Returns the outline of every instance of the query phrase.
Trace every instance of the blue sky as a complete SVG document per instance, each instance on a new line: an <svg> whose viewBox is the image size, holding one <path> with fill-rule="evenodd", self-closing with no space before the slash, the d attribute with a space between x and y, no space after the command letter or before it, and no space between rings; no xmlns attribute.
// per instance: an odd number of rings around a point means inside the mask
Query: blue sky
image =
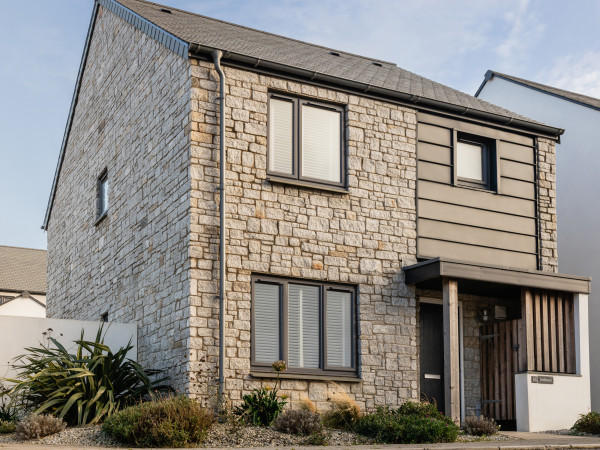
<svg viewBox="0 0 600 450"><path fill-rule="evenodd" d="M600 40L597 32L600 21L600 2L593 0L566 1L546 0L402 0L281 0L277 1L243 0L162 0L163 4L346 51L394 62L399 66L471 94L478 88L488 68L600 98ZM0 245L46 248L46 236L40 229L43 220L93 4L92 0L23 0L16 2L3 1L0 25Z"/></svg>

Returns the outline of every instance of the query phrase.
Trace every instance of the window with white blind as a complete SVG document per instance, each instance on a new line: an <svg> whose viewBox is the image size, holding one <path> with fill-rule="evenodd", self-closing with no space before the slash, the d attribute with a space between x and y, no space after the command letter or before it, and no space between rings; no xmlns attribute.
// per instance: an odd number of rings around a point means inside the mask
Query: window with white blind
<svg viewBox="0 0 600 450"><path fill-rule="evenodd" d="M252 366L254 370L269 370L272 362L282 359L288 363L288 373L299 373L356 376L356 351L357 347L356 320L356 296L354 287L334 285L309 281L285 279L267 276L254 276L253 282L252 335Z"/></svg>
<svg viewBox="0 0 600 450"><path fill-rule="evenodd" d="M458 133L455 148L455 157L457 184L485 189L493 189L495 185L493 173L494 169L494 144L488 139L462 133Z"/></svg>
<svg viewBox="0 0 600 450"><path fill-rule="evenodd" d="M344 110L340 106L272 93L269 97L268 132L268 173L273 176L312 183L344 187L346 182L345 178L344 137Z"/></svg>

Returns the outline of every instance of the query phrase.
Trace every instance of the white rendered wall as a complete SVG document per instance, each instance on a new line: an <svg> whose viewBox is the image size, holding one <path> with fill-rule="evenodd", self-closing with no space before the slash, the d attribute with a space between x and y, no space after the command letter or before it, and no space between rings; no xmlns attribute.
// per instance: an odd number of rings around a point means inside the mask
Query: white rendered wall
<svg viewBox="0 0 600 450"><path fill-rule="evenodd" d="M24 347L36 347L46 338L43 334L51 329L50 336L58 340L69 352L76 347L74 341L80 338L82 329L84 331L84 340L94 340L99 326L104 324L105 338L104 343L114 351L126 345L130 340L134 347L128 354L128 358L137 360L137 328L135 324L106 323L93 321L86 321L54 319L8 316L0 316L0 374L0 378L10 378L16 375L10 366L10 362L17 356L24 354Z"/></svg>
<svg viewBox="0 0 600 450"><path fill-rule="evenodd" d="M46 318L46 307L28 297L20 297L12 300L7 303L0 305L0 316L21 316L42 318Z"/></svg>
<svg viewBox="0 0 600 450"><path fill-rule="evenodd" d="M592 277L592 290L589 307L590 338L591 342L600 342L600 326L594 326L600 322L600 239L597 234L600 227L600 184L598 180L600 173L600 112L496 77L486 83L478 97L546 124L566 129L557 148L557 207L558 229L558 259L560 272ZM600 411L600 346L591 346L590 364L592 384L591 389L593 411Z"/></svg>
<svg viewBox="0 0 600 450"><path fill-rule="evenodd" d="M562 375L543 373L520 373L515 375L515 393L517 424L517 430L532 432L571 428L580 415L591 411L590 392L588 316L588 296L584 294L575 294L575 327L576 367L577 375ZM553 384L532 383L533 376L553 376Z"/></svg>

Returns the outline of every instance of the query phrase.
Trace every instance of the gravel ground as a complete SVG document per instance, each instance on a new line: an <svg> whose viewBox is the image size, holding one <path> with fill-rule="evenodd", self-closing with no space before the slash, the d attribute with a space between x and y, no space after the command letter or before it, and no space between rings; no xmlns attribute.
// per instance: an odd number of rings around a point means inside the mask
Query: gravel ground
<svg viewBox="0 0 600 450"><path fill-rule="evenodd" d="M270 428L249 426L245 427L216 423L211 429L204 443L203 447L218 447L227 448L273 446L291 446L307 444L307 436L297 436L279 432ZM27 441L28 444L52 445L93 446L119 447L119 443L102 432L100 425L79 428L73 426L60 433L35 440ZM351 433L335 430L326 430L329 437L329 445L345 445L370 444L370 440ZM22 443L15 433L0 435L0 444L17 443Z"/></svg>
<svg viewBox="0 0 600 450"><path fill-rule="evenodd" d="M456 442L465 442L488 441L500 441L513 440L516 438L505 435L497 433L497 434L490 436L475 436L464 434L459 435Z"/></svg>
<svg viewBox="0 0 600 450"><path fill-rule="evenodd" d="M96 426L76 427L68 428L62 432L35 440L25 441L20 440L15 433L0 435L0 444L13 443L21 443L26 442L29 444L52 445L62 445L79 446L83 447L88 446L108 446L113 447L119 445L118 442L106 435L101 429L101 425L94 425Z"/></svg>
<svg viewBox="0 0 600 450"><path fill-rule="evenodd" d="M588 437L600 437L600 434L594 434L579 432L576 431L571 429L564 429L560 430L552 430L540 432L545 434L566 435L579 436Z"/></svg>
<svg viewBox="0 0 600 450"><path fill-rule="evenodd" d="M270 428L250 426L238 426L226 423L215 423L211 429L203 445L205 447L237 448L242 447L266 447L299 446L308 444L306 436L299 436L282 433ZM83 427L71 427L60 433L35 440L28 441L29 444L50 445L67 445L80 447L93 446L118 447L119 443L102 432L100 425ZM349 446L361 444L373 444L372 440L347 432L336 430L326 430L329 445L340 445ZM503 441L513 439L508 436L500 434L487 437L464 435L458 437L457 442L492 441ZM19 440L15 433L0 435L0 444L19 443L24 441ZM555 434L574 434L569 430L554 430L546 433Z"/></svg>

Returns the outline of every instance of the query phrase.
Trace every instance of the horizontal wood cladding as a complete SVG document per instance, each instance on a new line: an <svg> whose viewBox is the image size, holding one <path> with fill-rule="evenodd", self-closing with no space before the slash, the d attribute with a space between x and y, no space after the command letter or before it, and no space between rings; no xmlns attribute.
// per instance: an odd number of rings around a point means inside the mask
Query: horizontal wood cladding
<svg viewBox="0 0 600 450"><path fill-rule="evenodd" d="M443 257L485 264L493 264L526 269L536 269L538 262L535 143L531 137L435 115L420 113L418 123L417 203L418 223L417 228L418 244L418 256L424 258ZM458 185L455 180L454 147L457 133L466 133L488 139L495 144L492 156L495 160L491 170L493 189L487 190Z"/></svg>

